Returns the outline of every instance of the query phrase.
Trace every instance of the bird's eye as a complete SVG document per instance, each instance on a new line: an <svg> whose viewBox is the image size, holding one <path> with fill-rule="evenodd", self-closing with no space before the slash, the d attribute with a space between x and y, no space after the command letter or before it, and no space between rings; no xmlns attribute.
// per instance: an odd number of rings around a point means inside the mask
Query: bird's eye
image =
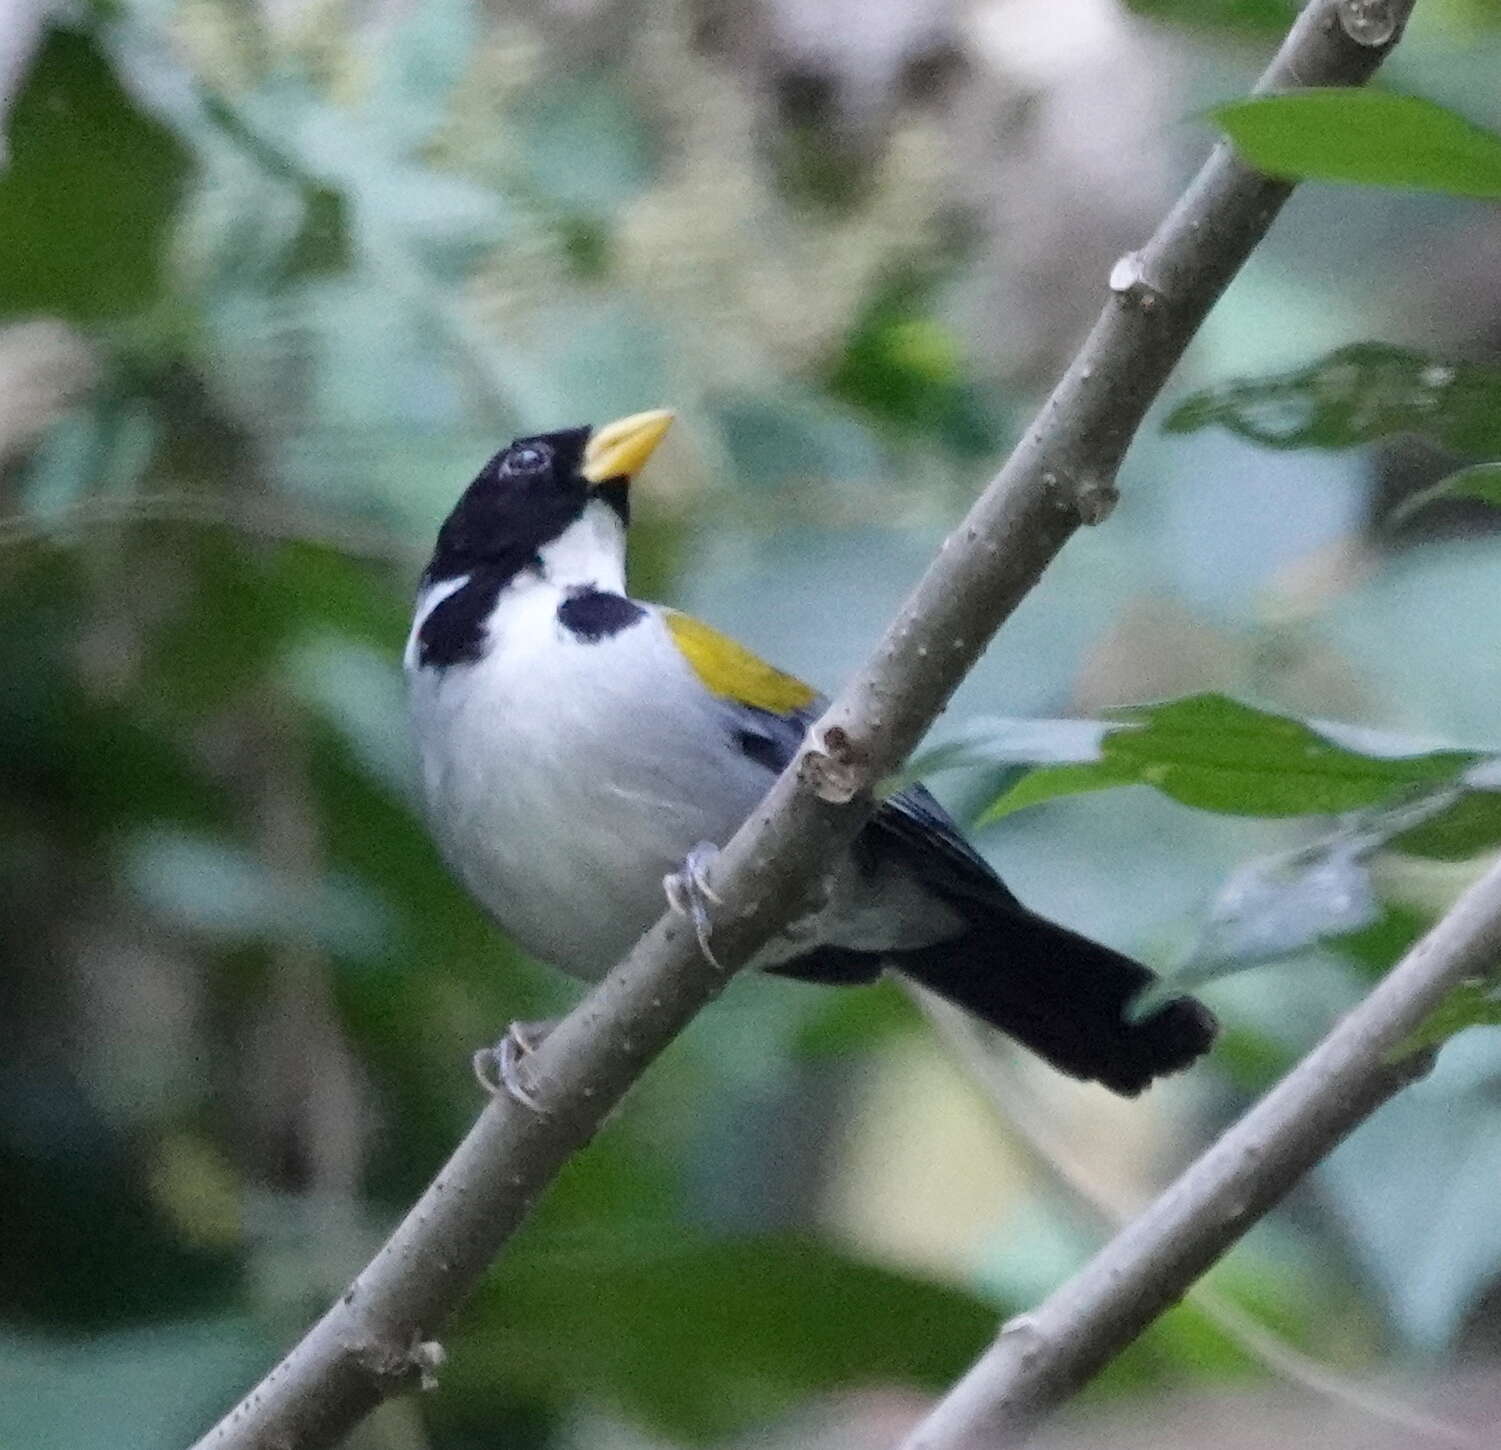
<svg viewBox="0 0 1501 1450"><path fill-rule="evenodd" d="M550 453L544 446L536 444L525 444L514 447L507 452L503 466L506 473L513 475L525 475L537 473L545 469L550 461Z"/></svg>

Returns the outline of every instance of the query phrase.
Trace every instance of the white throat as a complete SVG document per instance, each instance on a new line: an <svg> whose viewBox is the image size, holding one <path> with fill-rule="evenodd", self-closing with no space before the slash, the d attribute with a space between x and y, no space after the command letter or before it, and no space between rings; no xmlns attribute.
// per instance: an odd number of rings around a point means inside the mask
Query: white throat
<svg viewBox="0 0 1501 1450"><path fill-rule="evenodd" d="M539 551L542 581L558 589L591 588L610 593L624 593L625 529L617 513L602 500L594 499L589 502L580 518Z"/></svg>

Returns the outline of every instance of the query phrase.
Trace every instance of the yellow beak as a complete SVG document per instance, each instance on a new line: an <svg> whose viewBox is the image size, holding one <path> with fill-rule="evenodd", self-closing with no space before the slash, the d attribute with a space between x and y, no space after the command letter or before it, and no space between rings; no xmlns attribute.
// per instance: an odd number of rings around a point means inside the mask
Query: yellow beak
<svg viewBox="0 0 1501 1450"><path fill-rule="evenodd" d="M666 410L652 410L625 417L593 430L585 449L580 471L583 479L597 486L612 479L633 477L651 456L672 423L674 414Z"/></svg>

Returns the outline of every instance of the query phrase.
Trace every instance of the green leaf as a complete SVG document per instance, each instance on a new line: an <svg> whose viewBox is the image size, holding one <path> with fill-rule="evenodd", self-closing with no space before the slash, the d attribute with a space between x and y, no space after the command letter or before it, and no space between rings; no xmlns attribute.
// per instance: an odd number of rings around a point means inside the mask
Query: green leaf
<svg viewBox="0 0 1501 1450"><path fill-rule="evenodd" d="M1452 499L1474 500L1501 509L1501 463L1491 462L1462 469L1436 483L1411 495L1392 511L1387 521L1388 528L1396 527L1430 504Z"/></svg>
<svg viewBox="0 0 1501 1450"><path fill-rule="evenodd" d="M1442 1044L1457 1034L1474 1026L1501 1026L1501 986L1494 982L1466 982L1453 989L1414 1032L1399 1047L1393 1055L1399 1059Z"/></svg>
<svg viewBox="0 0 1501 1450"><path fill-rule="evenodd" d="M494 1392L503 1376L509 1388L566 1402L578 1396L615 1403L661 1434L698 1441L721 1437L787 1412L817 1393L879 1384L938 1389L965 1367L994 1331L996 1310L961 1292L860 1261L820 1241L791 1233L707 1243L678 1232L625 1235L561 1252L522 1252L504 1260L452 1342L453 1358L444 1372L445 1390Z"/></svg>
<svg viewBox="0 0 1501 1450"><path fill-rule="evenodd" d="M1274 176L1440 192L1477 197L1501 197L1501 136L1423 98L1373 90L1332 88L1252 97L1216 108L1212 113L1247 162Z"/></svg>
<svg viewBox="0 0 1501 1450"><path fill-rule="evenodd" d="M1095 764L1072 764L1039 768L1031 771L1007 791L978 817L976 825L985 825L1018 811L1056 798L1140 783L1133 772L1102 763Z"/></svg>
<svg viewBox="0 0 1501 1450"><path fill-rule="evenodd" d="M1392 848L1405 854L1443 861L1464 861L1501 846L1501 792L1487 789L1470 789L1462 792L1446 809L1395 837L1389 843Z"/></svg>
<svg viewBox="0 0 1501 1450"><path fill-rule="evenodd" d="M1409 906L1386 903L1380 918L1365 928L1341 937L1336 944L1338 952L1371 981L1379 978L1404 955L1432 923L1432 917Z"/></svg>
<svg viewBox="0 0 1501 1450"><path fill-rule="evenodd" d="M1410 754L1368 753L1339 744L1303 721L1250 707L1216 694L1205 694L1115 713L1120 727L1104 737L1100 763L1047 768L1033 772L991 807L983 819L990 820L1040 800L1117 785L1147 784L1176 801L1204 810L1234 815L1279 816L1340 813L1388 802L1412 788L1449 782L1483 757L1469 751L1420 749Z"/></svg>
<svg viewBox="0 0 1501 1450"><path fill-rule="evenodd" d="M1190 433L1216 424L1249 441L1277 449L1345 449L1401 433L1419 433L1457 454L1501 456L1501 369L1440 361L1417 353L1372 342L1344 346L1305 368L1260 379L1234 380L1190 396L1171 411L1163 426L1167 433Z"/></svg>
<svg viewBox="0 0 1501 1450"><path fill-rule="evenodd" d="M117 317L144 308L158 296L163 245L189 162L171 132L142 111L126 93L89 35L54 26L41 46L8 119L9 159L0 176L0 315L43 311L85 321Z"/></svg>

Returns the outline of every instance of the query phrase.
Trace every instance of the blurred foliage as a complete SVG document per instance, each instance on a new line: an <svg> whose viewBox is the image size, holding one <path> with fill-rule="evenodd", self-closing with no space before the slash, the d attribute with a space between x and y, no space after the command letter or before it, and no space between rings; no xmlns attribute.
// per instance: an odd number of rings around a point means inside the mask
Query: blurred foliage
<svg viewBox="0 0 1501 1450"><path fill-rule="evenodd" d="M469 474L507 434L671 403L684 419L636 513L633 576L815 678L848 671L1032 402L985 359L1005 351L1008 319L985 316L985 245L1046 215L1067 166L1042 150L1025 193L973 205L983 169L944 161L990 151L997 115L1022 153L1042 95L1007 93L986 54L952 45L953 106L911 96L913 64L835 84L825 55L761 75L688 6L650 19L610 3L577 15L437 0L362 18L311 9L129 0L41 23L9 104L0 204L0 868L0 1444L121 1450L186 1441L341 1287L444 1157L478 1105L467 1058L508 1021L561 1011L575 988L515 954L440 866L414 806L399 661L412 585L434 527ZM1415 432L1473 466L1430 493L1494 502L1501 367L1464 315L1409 336L1357 259L1327 281L1355 336L1311 330L1303 276L1324 244L1290 218L1276 283L1232 289L1200 390L1169 411L1109 530L1077 541L1018 615L925 762L958 809L997 806L984 845L1029 902L1205 980L1256 962L1213 989L1228 1030L1211 1063L1122 1120L1044 1083L1087 1157L1138 1190L1278 1074L1428 923L1501 834L1493 641L1501 592L1492 540L1428 538L1414 495L1411 545L1308 580L1366 516L1364 458L1318 473L1304 453L1286 507L1262 448L1352 450ZM797 1442L797 1412L838 1393L934 1390L960 1370L996 1324L1069 1272L1097 1237L1000 1124L968 1133L970 1091L915 1092L899 1072L923 1019L893 987L837 994L770 980L735 982L568 1171L452 1332L441 1389L360 1442L435 1450L636 1440ZM1327 1164L1307 1193L1215 1274L1219 1291L1293 1344L1357 1371L1386 1353L1443 1349L1501 1275L1494 1202L1498 1033L1465 1031L1429 1081ZM1359 131L1361 179L1472 192L1488 136L1408 97L1315 99L1402 113L1333 127L1255 109L1311 176L1350 167L1334 143ZM1190 1307L1168 1316L1093 1389L1108 1403L1266 1370L1235 1336ZM1140 4L1132 9L1230 38L1283 25L1283 3ZM1447 212L1391 220L1418 259L1464 251ZM1447 1003L1427 1039L1495 1023L1494 995L1478 984ZM1183 632L1132 637L1133 606L1154 595L1182 604ZM1049 715L1171 695L1091 720L996 720L994 710ZM1264 332L1312 342L1262 377ZM1044 333L1060 301L1036 287Z"/></svg>
<svg viewBox="0 0 1501 1450"><path fill-rule="evenodd" d="M661 1432L695 1443L755 1426L796 1408L810 1395L836 1384L856 1387L894 1384L937 1391L964 1370L994 1332L995 1305L938 1285L921 1285L799 1235L741 1237L729 1242L699 1242L678 1232L655 1241L641 1233L581 1251L543 1253L510 1259L497 1270L466 1317L475 1321L450 1369L457 1391L494 1398L494 1365L506 1363L515 1382L539 1398L564 1399L581 1379L595 1395Z"/></svg>

